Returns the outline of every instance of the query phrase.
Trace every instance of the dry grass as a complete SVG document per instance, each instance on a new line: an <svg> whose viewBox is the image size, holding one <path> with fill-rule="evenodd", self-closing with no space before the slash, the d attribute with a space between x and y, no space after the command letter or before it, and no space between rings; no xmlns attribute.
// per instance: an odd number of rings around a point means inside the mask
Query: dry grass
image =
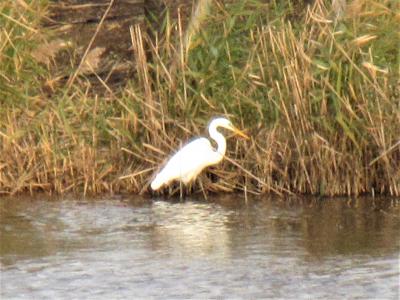
<svg viewBox="0 0 400 300"><path fill-rule="evenodd" d="M228 158L221 164L208 170L187 192L228 192L240 190L250 193L298 193L328 195L373 194L379 193L400 196L400 110L398 34L394 30L399 15L394 3L384 0L355 0L346 9L342 19L337 20L321 0L302 14L293 17L292 6L281 7L276 3L265 4L261 1L240 1L224 6L214 0L213 14L197 35L192 36L190 43L186 43L181 25L166 21L161 35L152 40L137 27L131 28L132 46L136 59L138 75L121 93L95 97L80 84L85 77L75 76L70 88L59 89L49 98L42 90L43 82L53 82L44 68L28 54L38 40L40 28L33 12L40 10L40 2L34 1L24 10L13 10L10 4L1 4L0 85L0 194L41 191L60 193L146 192L149 179L168 155L193 136L204 134L209 117L226 114L240 127L247 128L251 141L229 139ZM167 194L179 194L179 184L166 189Z"/></svg>

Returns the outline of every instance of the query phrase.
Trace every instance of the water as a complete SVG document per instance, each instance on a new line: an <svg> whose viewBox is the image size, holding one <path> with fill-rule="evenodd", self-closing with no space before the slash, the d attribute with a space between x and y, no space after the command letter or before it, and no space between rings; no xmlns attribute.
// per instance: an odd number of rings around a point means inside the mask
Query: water
<svg viewBox="0 0 400 300"><path fill-rule="evenodd" d="M391 199L289 199L284 201L263 199L245 201L239 196L230 195L207 202L197 199L175 202L145 199L58 200L0 199L0 227L1 299L167 299L210 298L248 299L263 298L324 299L362 298L399 299L400 201Z"/></svg>

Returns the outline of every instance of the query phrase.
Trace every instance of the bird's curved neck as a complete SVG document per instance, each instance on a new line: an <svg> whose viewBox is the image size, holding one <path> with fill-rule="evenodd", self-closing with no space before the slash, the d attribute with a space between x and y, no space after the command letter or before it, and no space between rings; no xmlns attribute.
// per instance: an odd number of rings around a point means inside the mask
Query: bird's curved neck
<svg viewBox="0 0 400 300"><path fill-rule="evenodd" d="M226 150L226 140L224 136L217 130L217 126L215 126L211 125L209 129L209 134L212 139L217 143L217 149L215 152L216 156L216 160L217 162L221 160L225 154Z"/></svg>

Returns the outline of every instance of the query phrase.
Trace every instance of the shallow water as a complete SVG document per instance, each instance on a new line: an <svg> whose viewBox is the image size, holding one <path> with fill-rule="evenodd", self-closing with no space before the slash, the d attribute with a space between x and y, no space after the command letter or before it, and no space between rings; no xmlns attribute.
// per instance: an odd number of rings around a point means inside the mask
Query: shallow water
<svg viewBox="0 0 400 300"><path fill-rule="evenodd" d="M241 299L264 298L327 299L358 298L399 299L400 201L391 199L289 199L282 201L265 198L246 201L239 196L231 195L206 201L195 199L178 202L144 199L58 200L0 199L0 229L1 299L138 299L237 298Z"/></svg>

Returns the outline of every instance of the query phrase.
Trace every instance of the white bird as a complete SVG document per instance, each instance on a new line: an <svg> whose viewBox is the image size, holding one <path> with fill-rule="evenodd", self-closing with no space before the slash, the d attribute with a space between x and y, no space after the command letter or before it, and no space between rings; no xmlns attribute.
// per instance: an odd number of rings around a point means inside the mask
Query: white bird
<svg viewBox="0 0 400 300"><path fill-rule="evenodd" d="M205 167L219 163L224 157L226 150L226 139L217 129L218 127L222 127L232 131L245 138L249 138L243 132L233 126L233 124L227 118L214 118L209 125L209 135L217 144L217 149L214 149L209 140L203 137L198 138L192 141L183 147L176 153L172 156L165 166L155 177L151 183L151 187L153 190L157 190L174 180L178 180L186 184L187 184L194 180Z"/></svg>

